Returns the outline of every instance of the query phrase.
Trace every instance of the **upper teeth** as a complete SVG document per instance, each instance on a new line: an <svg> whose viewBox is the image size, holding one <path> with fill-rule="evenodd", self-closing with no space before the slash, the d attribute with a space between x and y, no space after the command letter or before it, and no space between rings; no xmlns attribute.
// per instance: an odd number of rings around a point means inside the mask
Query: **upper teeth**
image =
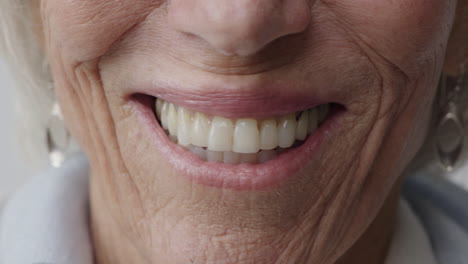
<svg viewBox="0 0 468 264"><path fill-rule="evenodd" d="M178 144L185 146L191 146L206 147L209 151L243 153L256 153L262 150L273 150L277 148L288 148L292 146L296 140L304 141L308 134L312 133L325 118L328 112L329 106L328 104L323 105L300 112L299 114L293 113L276 118L274 117L259 120L251 118L230 119L218 116L209 117L201 113L191 111L158 98L156 101L156 114L162 126Z"/></svg>

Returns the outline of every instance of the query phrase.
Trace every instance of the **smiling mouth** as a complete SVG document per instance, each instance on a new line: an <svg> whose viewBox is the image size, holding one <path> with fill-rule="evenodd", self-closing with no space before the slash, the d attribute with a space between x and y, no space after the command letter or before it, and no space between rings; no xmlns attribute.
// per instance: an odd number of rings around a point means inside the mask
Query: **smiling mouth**
<svg viewBox="0 0 468 264"><path fill-rule="evenodd" d="M230 118L193 111L155 97L154 106L154 113L161 126L171 141L187 149L203 161L232 164L248 164L265 163L290 150L301 146L328 118L338 105L330 103L322 104L312 108L279 116L257 118L253 117Z"/></svg>
<svg viewBox="0 0 468 264"><path fill-rule="evenodd" d="M276 96L266 98L251 96L249 100L227 100L209 93L204 93L205 97L191 96L190 92L171 94L176 89L162 92L160 87L158 92L138 93L131 96L129 102L151 144L156 150L163 163L169 165L179 175L192 182L212 187L239 190L261 190L299 176L298 172L323 157L324 146L335 142L341 131L346 119L347 107L342 104L305 96L300 97ZM213 95L212 99L205 95ZM229 93L230 98L236 97Z"/></svg>

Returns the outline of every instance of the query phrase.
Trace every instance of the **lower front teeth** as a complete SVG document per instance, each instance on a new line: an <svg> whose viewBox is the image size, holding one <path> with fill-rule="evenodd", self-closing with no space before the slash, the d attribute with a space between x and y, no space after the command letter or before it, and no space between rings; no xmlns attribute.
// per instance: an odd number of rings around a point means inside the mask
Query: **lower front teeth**
<svg viewBox="0 0 468 264"><path fill-rule="evenodd" d="M301 112L297 115L294 113L275 118L275 117L259 120L252 118L242 118L234 120L218 116L210 117L198 112L193 112L162 100L158 98L155 107L157 117L164 129L173 141L188 148L192 152L203 160L233 164L246 163L262 163L272 159L285 149L292 147L298 141L304 141L309 134L313 133L318 126L327 116L329 109L329 104L323 105Z"/></svg>
<svg viewBox="0 0 468 264"><path fill-rule="evenodd" d="M253 163L264 163L276 157L279 153L279 151L273 150L269 150L261 151L257 153L238 153L230 151L223 152L219 151L213 151L205 149L204 148L191 145L186 148L191 152L203 160L211 162L222 162L230 164Z"/></svg>

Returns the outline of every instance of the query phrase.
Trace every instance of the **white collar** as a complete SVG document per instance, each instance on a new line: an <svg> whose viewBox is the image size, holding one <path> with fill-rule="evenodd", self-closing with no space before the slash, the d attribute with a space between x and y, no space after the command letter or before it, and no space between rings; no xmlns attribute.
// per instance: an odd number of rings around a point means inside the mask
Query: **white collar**
<svg viewBox="0 0 468 264"><path fill-rule="evenodd" d="M84 155L80 154L70 158L59 169L51 169L44 173L30 179L7 203L0 220L0 263L11 264L52 263L81 264L92 264L93 260L92 247L89 234L88 213L88 164Z"/></svg>
<svg viewBox="0 0 468 264"><path fill-rule="evenodd" d="M63 164L62 168L49 170L48 172L33 178L18 192L14 195L5 208L0 223L0 263L11 263L20 264L43 263L92 264L93 260L92 246L89 234L88 211L88 164L86 158L81 154L73 157ZM402 200L400 204L395 231L385 264L436 264L429 240L421 224L406 202Z"/></svg>

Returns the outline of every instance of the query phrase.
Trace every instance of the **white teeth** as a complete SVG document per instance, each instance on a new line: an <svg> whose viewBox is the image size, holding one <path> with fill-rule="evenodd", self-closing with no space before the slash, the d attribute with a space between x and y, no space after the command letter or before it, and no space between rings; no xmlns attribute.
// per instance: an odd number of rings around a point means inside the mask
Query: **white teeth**
<svg viewBox="0 0 468 264"><path fill-rule="evenodd" d="M276 151L272 150L267 150L265 151L260 151L258 155L257 160L260 163L264 163L270 160L275 158L278 155Z"/></svg>
<svg viewBox="0 0 468 264"><path fill-rule="evenodd" d="M178 122L177 115L177 110L176 110L174 105L173 104L169 104L167 122L168 127L170 135L177 135L177 120Z"/></svg>
<svg viewBox="0 0 468 264"><path fill-rule="evenodd" d="M239 153L254 153L258 152L260 140L257 122L255 119L238 119L234 131L234 138L232 151Z"/></svg>
<svg viewBox="0 0 468 264"><path fill-rule="evenodd" d="M191 145L190 144L189 149L188 147L189 151L193 153L201 159L204 160L206 160L207 156L206 154L206 150L200 147L195 146Z"/></svg>
<svg viewBox="0 0 468 264"><path fill-rule="evenodd" d="M162 127L165 129L168 129L168 109L169 103L165 102L163 102L161 109L161 119L160 117Z"/></svg>
<svg viewBox="0 0 468 264"><path fill-rule="evenodd" d="M294 143L306 140L307 136L316 130L318 126L322 123L329 113L329 105L323 105L300 112L297 119L295 113L276 118L268 118L261 121L252 118L230 119L218 116L210 117L198 112L192 112L182 107L177 106L157 98L155 105L155 110L157 117L173 142L186 147L203 161L222 162L231 164L248 163L264 163L292 147Z"/></svg>
<svg viewBox="0 0 468 264"><path fill-rule="evenodd" d="M290 147L294 144L295 138L295 131L297 124L296 117L295 119L295 114L290 114L281 118L278 124L278 146L282 148L286 148Z"/></svg>
<svg viewBox="0 0 468 264"><path fill-rule="evenodd" d="M248 164L257 163L264 163L275 158L279 153L278 151L274 150L261 151L257 153L250 153L244 154L228 151L230 152L223 152L206 150L200 147L190 145L186 148L193 153L202 160L212 162L222 162L235 165L242 163L250 163Z"/></svg>
<svg viewBox="0 0 468 264"><path fill-rule="evenodd" d="M256 163L257 161L257 153L247 153L243 154L240 154L240 163Z"/></svg>
<svg viewBox="0 0 468 264"><path fill-rule="evenodd" d="M215 151L231 151L233 143L233 137L234 127L231 120L225 118L219 117L214 117L211 122L211 126L208 139L208 149Z"/></svg>
<svg viewBox="0 0 468 264"><path fill-rule="evenodd" d="M223 162L223 152L218 151L214 151L208 150L206 151L207 161L216 162Z"/></svg>
<svg viewBox="0 0 468 264"><path fill-rule="evenodd" d="M295 134L295 138L298 140L303 141L307 137L308 129L309 115L309 111L303 111L298 120L296 129Z"/></svg>
<svg viewBox="0 0 468 264"><path fill-rule="evenodd" d="M162 107L164 103L164 101L158 98L156 101L156 111L158 118L161 117L161 113Z"/></svg>
<svg viewBox="0 0 468 264"><path fill-rule="evenodd" d="M278 145L278 135L277 124L275 119L267 119L262 122L260 128L260 149L265 150L270 150L275 149Z"/></svg>
<svg viewBox="0 0 468 264"><path fill-rule="evenodd" d="M191 144L191 130L192 122L191 113L187 110L184 108L180 107L178 108L177 119L177 132L178 144L185 146Z"/></svg>
<svg viewBox="0 0 468 264"><path fill-rule="evenodd" d="M233 152L231 151L226 151L228 152L224 152L224 157L223 161L226 163L233 164L238 164L240 161L240 153Z"/></svg>
<svg viewBox="0 0 468 264"><path fill-rule="evenodd" d="M192 144L198 146L203 147L207 147L208 145L208 135L210 128L210 122L208 118L204 115L200 113L195 113L192 124L192 133L191 140Z"/></svg>

